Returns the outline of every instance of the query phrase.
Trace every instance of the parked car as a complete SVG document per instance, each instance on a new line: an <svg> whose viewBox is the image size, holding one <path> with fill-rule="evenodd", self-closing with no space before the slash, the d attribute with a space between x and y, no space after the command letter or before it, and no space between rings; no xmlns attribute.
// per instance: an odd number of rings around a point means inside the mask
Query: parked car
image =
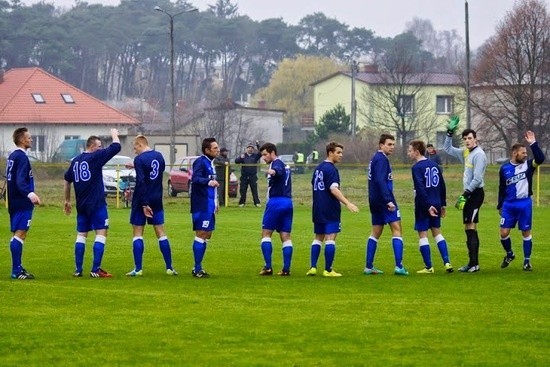
<svg viewBox="0 0 550 367"><path fill-rule="evenodd" d="M52 162L57 163L70 161L76 156L83 152L86 148L86 139L67 139L62 142L56 150L52 158Z"/></svg>
<svg viewBox="0 0 550 367"><path fill-rule="evenodd" d="M119 188L118 192L122 193L125 188L129 187L133 188L135 185L135 179L136 177L135 170L126 168L126 164L133 163L133 159L131 157L120 155L116 155L103 166L103 180L106 195L115 195L117 192L117 187ZM118 176L116 175L118 170Z"/></svg>
<svg viewBox="0 0 550 367"><path fill-rule="evenodd" d="M296 170L295 162L294 162L292 154L282 154L284 155L279 155L279 159L281 159L285 164L286 165L290 167L291 172L295 172Z"/></svg>
<svg viewBox="0 0 550 367"><path fill-rule="evenodd" d="M496 164L501 164L501 165L505 163L508 163L510 161L510 157L500 157L495 160Z"/></svg>
<svg viewBox="0 0 550 367"><path fill-rule="evenodd" d="M167 185L168 195L172 197L176 197L178 193L185 192L189 193L190 192L192 177L192 168L194 161L200 156L187 156L182 158L180 165L176 168L170 171ZM236 197L238 189L238 180L236 175L231 171L229 178L229 197Z"/></svg>

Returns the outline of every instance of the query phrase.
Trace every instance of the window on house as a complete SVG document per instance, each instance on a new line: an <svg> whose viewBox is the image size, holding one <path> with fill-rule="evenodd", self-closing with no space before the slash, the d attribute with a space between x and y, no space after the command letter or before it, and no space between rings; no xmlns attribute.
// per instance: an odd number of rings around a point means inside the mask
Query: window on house
<svg viewBox="0 0 550 367"><path fill-rule="evenodd" d="M44 135L33 135L32 138L33 141L31 151L36 152L45 152L46 148L45 143L46 145L46 136Z"/></svg>
<svg viewBox="0 0 550 367"><path fill-rule="evenodd" d="M80 139L80 136L78 135L65 135L64 138L64 140L69 140Z"/></svg>
<svg viewBox="0 0 550 367"><path fill-rule="evenodd" d="M451 96L436 96L436 113L439 114L452 114L453 112L453 106L454 98Z"/></svg>
<svg viewBox="0 0 550 367"><path fill-rule="evenodd" d="M37 103L45 103L45 99L43 97L40 93L32 93L32 96L36 104Z"/></svg>
<svg viewBox="0 0 550 367"><path fill-rule="evenodd" d="M402 95L398 97L398 105L397 107L398 111L397 111L399 116L410 115L414 113L414 96L410 95Z"/></svg>
<svg viewBox="0 0 550 367"><path fill-rule="evenodd" d="M75 101L72 96L71 94L65 93L61 93L61 95L65 103L75 103Z"/></svg>

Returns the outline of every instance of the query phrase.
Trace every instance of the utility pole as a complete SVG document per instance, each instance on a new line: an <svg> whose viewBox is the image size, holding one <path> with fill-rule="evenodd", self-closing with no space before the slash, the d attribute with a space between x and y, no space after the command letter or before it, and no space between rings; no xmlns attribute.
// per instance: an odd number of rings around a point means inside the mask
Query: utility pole
<svg viewBox="0 0 550 367"><path fill-rule="evenodd" d="M470 129L471 127L471 107L470 74L470 54L469 31L469 17L468 2L469 1L465 0L465 32L466 54L466 97L467 101L466 105L467 121L467 128Z"/></svg>
<svg viewBox="0 0 550 367"><path fill-rule="evenodd" d="M355 82L356 76L358 72L358 62L352 59L351 66L351 79L352 77L351 84L351 137L354 141L356 134L356 125L357 105L355 95Z"/></svg>

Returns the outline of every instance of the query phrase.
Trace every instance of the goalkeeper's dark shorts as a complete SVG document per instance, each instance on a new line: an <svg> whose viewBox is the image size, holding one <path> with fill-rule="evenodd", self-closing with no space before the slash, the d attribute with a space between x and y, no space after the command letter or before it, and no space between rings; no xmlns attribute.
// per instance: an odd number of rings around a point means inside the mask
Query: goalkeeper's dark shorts
<svg viewBox="0 0 550 367"><path fill-rule="evenodd" d="M483 188L476 188L471 194L470 198L468 198L463 209L463 224L472 223L479 223L479 210L483 203L484 199L484 192Z"/></svg>

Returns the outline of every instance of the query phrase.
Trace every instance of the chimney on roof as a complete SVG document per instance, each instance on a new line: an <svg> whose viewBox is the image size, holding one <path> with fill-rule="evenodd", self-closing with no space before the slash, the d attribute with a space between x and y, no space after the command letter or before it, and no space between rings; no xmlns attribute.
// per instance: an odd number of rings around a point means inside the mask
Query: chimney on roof
<svg viewBox="0 0 550 367"><path fill-rule="evenodd" d="M5 70L1 68L0 69L0 84L4 82L4 78Z"/></svg>
<svg viewBox="0 0 550 367"><path fill-rule="evenodd" d="M378 73L378 66L375 64L364 64L363 66L363 70L361 70L365 73Z"/></svg>

